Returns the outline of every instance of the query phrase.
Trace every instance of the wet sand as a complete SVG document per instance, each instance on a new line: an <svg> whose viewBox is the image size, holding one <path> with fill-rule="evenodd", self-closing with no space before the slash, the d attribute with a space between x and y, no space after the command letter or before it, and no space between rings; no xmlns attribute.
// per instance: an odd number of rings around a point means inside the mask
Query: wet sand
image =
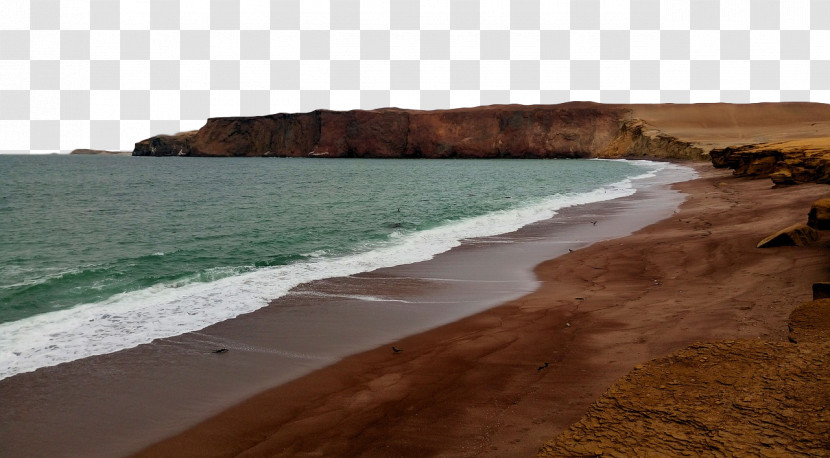
<svg viewBox="0 0 830 458"><path fill-rule="evenodd" d="M532 293L541 285L533 270L537 264L602 240L623 236L670 215L684 197L680 192L670 190L663 176L637 182L641 192L626 198L563 209L554 219L527 226L516 232L500 236L466 240L461 246L423 262L305 284L260 310L198 331L111 354L92 357L0 380L0 456L119 456L131 453L195 425L259 393L335 363L345 357L380 347L391 354L390 342L446 324ZM414 353L408 347L398 361ZM212 353L219 348L229 349L224 353Z"/></svg>
<svg viewBox="0 0 830 458"><path fill-rule="evenodd" d="M542 263L535 270L539 289L510 302L441 327L392 342L401 352L395 353L387 346L364 352L257 395L183 433L142 451L141 456L526 456L580 417L615 380L637 365L695 342L738 337L785 340L787 315L797 305L811 298L811 283L828 279L827 237L809 247L754 248L759 239L792 223L804 221L811 202L829 194L824 184L772 189L769 180L745 180L701 166L702 178L673 186L689 197L674 215L624 238L605 241Z"/></svg>

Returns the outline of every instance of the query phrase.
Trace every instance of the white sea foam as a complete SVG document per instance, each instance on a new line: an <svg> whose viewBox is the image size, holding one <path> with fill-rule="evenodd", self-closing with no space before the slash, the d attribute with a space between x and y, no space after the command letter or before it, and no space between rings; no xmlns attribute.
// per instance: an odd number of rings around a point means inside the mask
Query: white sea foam
<svg viewBox="0 0 830 458"><path fill-rule="evenodd" d="M514 231L526 225L553 217L562 208L625 197L635 193L634 180L654 176L660 170L690 170L670 164L638 161L646 170L644 174L585 193L558 195L518 208L496 212L450 223L424 231L399 234L388 242L361 253L336 258L320 257L289 265L256 269L208 282L178 283L174 285L159 285L138 291L120 294L102 302L81 305L68 309L33 316L22 320L0 324L0 379L13 375L94 355L109 353L150 342L155 339L169 337L201 329L209 325L261 308L299 284L319 279L346 276L381 268L427 260L460 244L463 239L491 236ZM692 178L687 174L675 173L672 182Z"/></svg>
<svg viewBox="0 0 830 458"><path fill-rule="evenodd" d="M318 258L324 256L330 251L328 250L320 249L322 250L317 250L312 252L303 254L302 256L305 256L313 258Z"/></svg>
<svg viewBox="0 0 830 458"><path fill-rule="evenodd" d="M300 291L292 293L298 296L308 297L337 298L352 299L369 302L387 302L410 303L410 301L380 297L377 296L346 294L334 294L311 291Z"/></svg>

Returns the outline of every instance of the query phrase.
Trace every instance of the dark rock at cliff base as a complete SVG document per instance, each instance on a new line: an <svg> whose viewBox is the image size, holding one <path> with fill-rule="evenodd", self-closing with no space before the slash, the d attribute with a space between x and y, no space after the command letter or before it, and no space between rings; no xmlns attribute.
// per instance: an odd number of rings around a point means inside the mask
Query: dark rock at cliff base
<svg viewBox="0 0 830 458"><path fill-rule="evenodd" d="M794 175L790 170L782 169L784 170L777 170L769 174L769 177L772 181L775 187L793 185L798 184Z"/></svg>
<svg viewBox="0 0 830 458"><path fill-rule="evenodd" d="M197 130L179 133L174 135L159 135L143 141L136 144L133 153L134 156L186 156L191 155L191 145L196 135Z"/></svg>
<svg viewBox="0 0 830 458"><path fill-rule="evenodd" d="M821 299L830 298L830 282L817 282L812 285L813 300Z"/></svg>
<svg viewBox="0 0 830 458"><path fill-rule="evenodd" d="M783 229L765 238L757 244L757 248L764 248L784 246L805 246L818 240L819 236L816 230L804 224L798 223Z"/></svg>
<svg viewBox="0 0 830 458"><path fill-rule="evenodd" d="M830 229L830 198L824 198L813 203L808 214L808 225L813 228L819 230L826 230Z"/></svg>

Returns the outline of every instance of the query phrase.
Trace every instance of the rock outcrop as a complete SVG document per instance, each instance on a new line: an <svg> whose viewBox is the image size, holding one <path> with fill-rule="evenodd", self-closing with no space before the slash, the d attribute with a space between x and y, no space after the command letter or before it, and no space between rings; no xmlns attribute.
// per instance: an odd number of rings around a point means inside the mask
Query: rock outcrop
<svg viewBox="0 0 830 458"><path fill-rule="evenodd" d="M136 143L132 156L186 156L190 155L190 147L198 131L181 132L174 135L159 135L138 143Z"/></svg>
<svg viewBox="0 0 830 458"><path fill-rule="evenodd" d="M420 158L540 158L639 157L708 160L709 149L753 141L758 138L787 139L793 135L810 136L808 121L820 119L830 122L830 105L798 103L736 105L722 104L672 105L615 105L584 102L570 102L557 105L504 105L429 111L392 108L344 111L318 110L306 113L243 117L211 118L200 130L171 136L161 135L137 142L133 154L137 156L244 156Z"/></svg>
<svg viewBox="0 0 830 458"><path fill-rule="evenodd" d="M621 127L616 137L598 153L598 157L611 158L631 158L642 157L690 160L708 160L708 152L701 147L691 142L681 140L663 132L641 119L633 119L622 123Z"/></svg>
<svg viewBox="0 0 830 458"><path fill-rule="evenodd" d="M714 456L828 456L830 449L830 374L830 299L808 302L796 309L790 317L791 343L756 340L736 340L694 345L668 356L639 366L611 387L590 409L584 417L559 436L542 446L539 456L678 456L688 454Z"/></svg>
<svg viewBox="0 0 830 458"><path fill-rule="evenodd" d="M813 203L808 214L808 225L813 228L819 230L826 230L830 229L830 198L824 198Z"/></svg>
<svg viewBox="0 0 830 458"><path fill-rule="evenodd" d="M830 298L830 282L817 282L812 284L813 300Z"/></svg>
<svg viewBox="0 0 830 458"><path fill-rule="evenodd" d="M764 248L784 246L805 246L818 240L819 236L817 231L811 227L805 224L797 223L781 230L763 239L757 244L757 248Z"/></svg>
<svg viewBox="0 0 830 458"><path fill-rule="evenodd" d="M734 176L757 177L768 177L778 186L811 182L830 183L830 137L824 137L773 143L753 144L714 149L710 153L713 165L720 168L732 168Z"/></svg>

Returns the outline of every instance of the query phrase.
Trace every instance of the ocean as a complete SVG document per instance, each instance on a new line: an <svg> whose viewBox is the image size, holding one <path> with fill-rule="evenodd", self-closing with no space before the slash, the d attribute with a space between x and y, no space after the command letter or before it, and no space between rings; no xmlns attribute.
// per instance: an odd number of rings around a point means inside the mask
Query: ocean
<svg viewBox="0 0 830 458"><path fill-rule="evenodd" d="M154 158L54 155L50 156L0 156L0 379L89 356L108 353L196 330L261 308L299 284L426 260L459 245L461 240L507 233L554 216L563 208L633 195L635 181L678 166L645 161L591 160L413 160L230 158Z"/></svg>

